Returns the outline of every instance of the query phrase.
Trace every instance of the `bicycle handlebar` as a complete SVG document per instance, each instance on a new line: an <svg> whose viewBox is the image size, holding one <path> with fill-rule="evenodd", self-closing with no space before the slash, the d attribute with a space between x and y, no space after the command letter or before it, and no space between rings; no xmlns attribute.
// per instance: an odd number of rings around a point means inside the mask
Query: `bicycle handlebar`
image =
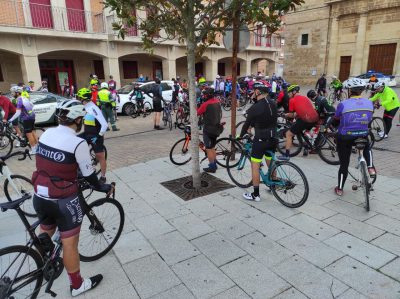
<svg viewBox="0 0 400 299"><path fill-rule="evenodd" d="M22 155L22 157L17 159L20 161L27 159L25 158L28 157L32 160L31 156L28 149L25 149L25 151L18 151L2 157L0 157L1 160L5 161L10 158L16 156Z"/></svg>

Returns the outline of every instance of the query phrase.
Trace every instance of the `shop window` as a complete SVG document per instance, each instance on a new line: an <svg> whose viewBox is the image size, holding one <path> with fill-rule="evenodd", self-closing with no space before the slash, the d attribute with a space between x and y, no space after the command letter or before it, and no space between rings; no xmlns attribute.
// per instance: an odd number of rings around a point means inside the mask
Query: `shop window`
<svg viewBox="0 0 400 299"><path fill-rule="evenodd" d="M225 63L221 62L219 63L218 64L218 75L223 76L225 76Z"/></svg>
<svg viewBox="0 0 400 299"><path fill-rule="evenodd" d="M103 62L102 60L95 60L93 61L94 67L94 71L96 75L97 75L99 79L103 79L104 80L105 78Z"/></svg>
<svg viewBox="0 0 400 299"><path fill-rule="evenodd" d="M138 78L138 68L137 61L122 61L124 79L129 79Z"/></svg>
<svg viewBox="0 0 400 299"><path fill-rule="evenodd" d="M304 46L308 45L308 43L309 35L307 34L302 34L301 37L301 45Z"/></svg>
<svg viewBox="0 0 400 299"><path fill-rule="evenodd" d="M4 80L3 74L1 66L1 63L0 66L0 82L3 82Z"/></svg>

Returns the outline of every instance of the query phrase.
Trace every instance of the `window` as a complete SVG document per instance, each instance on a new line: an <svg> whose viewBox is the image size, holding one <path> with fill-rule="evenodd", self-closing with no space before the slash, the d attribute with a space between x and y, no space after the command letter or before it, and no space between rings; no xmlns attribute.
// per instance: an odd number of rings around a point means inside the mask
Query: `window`
<svg viewBox="0 0 400 299"><path fill-rule="evenodd" d="M97 75L99 79L105 79L104 69L103 62L102 60L95 60L93 61L94 67L94 71L96 75Z"/></svg>
<svg viewBox="0 0 400 299"><path fill-rule="evenodd" d="M218 75L223 76L225 76L225 63L221 62L219 63L218 64Z"/></svg>
<svg viewBox="0 0 400 299"><path fill-rule="evenodd" d="M130 85L126 85L119 89L118 92L120 94L129 94L134 88L133 84L128 84Z"/></svg>
<svg viewBox="0 0 400 299"><path fill-rule="evenodd" d="M155 84L156 83L149 83L151 84L147 84L140 87L141 90L145 93L152 93L153 88Z"/></svg>
<svg viewBox="0 0 400 299"><path fill-rule="evenodd" d="M301 45L303 46L308 45L308 39L309 35L307 34L302 34L301 37Z"/></svg>
<svg viewBox="0 0 400 299"><path fill-rule="evenodd" d="M165 83L161 83L162 91L172 90L172 88L169 84Z"/></svg>
<svg viewBox="0 0 400 299"><path fill-rule="evenodd" d="M1 63L0 65L0 82L4 81L3 72L2 73Z"/></svg>
<svg viewBox="0 0 400 299"><path fill-rule="evenodd" d="M38 96L40 97L35 96L31 97L31 101L36 105L43 104L56 103L57 101L57 99L53 96L48 95L46 96Z"/></svg>
<svg viewBox="0 0 400 299"><path fill-rule="evenodd" d="M257 30L255 38L255 45L257 46L261 46L262 34L262 27L261 25L257 25Z"/></svg>
<svg viewBox="0 0 400 299"><path fill-rule="evenodd" d="M128 79L137 78L138 76L138 69L137 62L135 61L123 61L122 63L123 67L123 71L124 79Z"/></svg>

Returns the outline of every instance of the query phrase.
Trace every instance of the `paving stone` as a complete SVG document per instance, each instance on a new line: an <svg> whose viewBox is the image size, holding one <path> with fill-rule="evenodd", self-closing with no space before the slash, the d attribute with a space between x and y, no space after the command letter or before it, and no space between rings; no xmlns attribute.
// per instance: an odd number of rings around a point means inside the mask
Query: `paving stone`
<svg viewBox="0 0 400 299"><path fill-rule="evenodd" d="M306 202L302 207L298 208L298 210L318 220L323 220L337 214L337 212L320 205L312 204L308 204L308 202Z"/></svg>
<svg viewBox="0 0 400 299"><path fill-rule="evenodd" d="M349 287L344 284L330 275L298 256L294 256L280 264L273 267L272 270L300 291L310 298L322 299L335 297L343 293Z"/></svg>
<svg viewBox="0 0 400 299"><path fill-rule="evenodd" d="M385 232L371 225L367 224L372 219L378 216L376 216L366 221L367 223L356 220L342 214L338 214L334 216L323 221L339 229L359 238L365 241L370 241L376 238Z"/></svg>
<svg viewBox="0 0 400 299"><path fill-rule="evenodd" d="M190 240L209 233L215 230L211 227L209 225L193 214L189 214L180 217L174 218L169 220L170 223L188 239Z"/></svg>
<svg viewBox="0 0 400 299"><path fill-rule="evenodd" d="M100 289L100 287L90 291L84 294L84 298L87 299L101 299L118 298L122 298L139 299L141 298L137 295L136 291L130 282L129 284L111 290L109 289Z"/></svg>
<svg viewBox="0 0 400 299"><path fill-rule="evenodd" d="M277 240L286 236L294 233L296 231L288 225L266 214L261 214L254 217L249 218L244 220L244 222L253 227L259 231L264 234L269 238L273 240Z"/></svg>
<svg viewBox="0 0 400 299"><path fill-rule="evenodd" d="M400 207L396 207L395 205L390 204L380 201L374 201L371 205L371 210L375 211L379 213L390 217L395 219L400 220Z"/></svg>
<svg viewBox="0 0 400 299"><path fill-rule="evenodd" d="M172 265L176 263L187 259L200 254L200 251L197 249L186 239L177 231L174 231L169 233L151 238L150 241L154 247L168 265Z"/></svg>
<svg viewBox="0 0 400 299"><path fill-rule="evenodd" d="M395 279L400 282L400 258L397 258L397 259L391 262L380 269L381 272Z"/></svg>
<svg viewBox="0 0 400 299"><path fill-rule="evenodd" d="M133 231L133 232L122 235L118 241L113 248L114 252L121 264L124 264L143 257L154 253L156 251L152 247L146 240L141 233L137 231Z"/></svg>
<svg viewBox="0 0 400 299"><path fill-rule="evenodd" d="M368 297L375 298L398 298L400 295L400 284L392 279L374 270L350 257L346 256L324 269L326 271L347 284L357 291Z"/></svg>
<svg viewBox="0 0 400 299"><path fill-rule="evenodd" d="M252 227L239 220L231 214L227 213L208 220L207 223L220 233L226 237L232 240L236 239L255 231L256 230Z"/></svg>
<svg viewBox="0 0 400 299"><path fill-rule="evenodd" d="M167 220L173 218L174 218L192 213L186 207L180 204L175 200L173 199L167 198L162 200L149 201L149 205L160 214L163 218Z"/></svg>
<svg viewBox="0 0 400 299"><path fill-rule="evenodd" d="M156 254L151 255L124 265L123 267L130 280L141 298L148 298L180 284L181 282L162 259Z"/></svg>
<svg viewBox="0 0 400 299"><path fill-rule="evenodd" d="M357 206L353 204L345 202L342 200L333 200L324 205L326 207L333 210L350 217L356 219L360 221L363 221L372 217L377 214L375 212L371 211L367 212L363 206Z"/></svg>
<svg viewBox="0 0 400 299"><path fill-rule="evenodd" d="M150 298L152 299L195 299L195 298L191 292L182 284L179 285L161 293Z"/></svg>
<svg viewBox="0 0 400 299"><path fill-rule="evenodd" d="M211 298L214 299L248 299L252 298L248 296L243 290L236 286L217 295Z"/></svg>
<svg viewBox="0 0 400 299"><path fill-rule="evenodd" d="M387 233L383 235L372 241L371 243L377 246L395 254L399 256L400 256L400 237L397 236L390 233Z"/></svg>
<svg viewBox="0 0 400 299"><path fill-rule="evenodd" d="M368 243L352 236L344 232L343 232L325 241L325 243L329 245L363 263L376 269L380 268L387 263L395 258L394 255L386 251Z"/></svg>
<svg viewBox="0 0 400 299"><path fill-rule="evenodd" d="M301 212L296 209L291 209L286 207L280 203L275 199L271 193L268 193L268 198L265 199L260 202L249 202L249 205L270 215L280 220L285 219Z"/></svg>
<svg viewBox="0 0 400 299"><path fill-rule="evenodd" d="M335 228L322 222L304 214L299 214L284 220L288 224L295 228L304 232L319 240L324 240L340 232Z"/></svg>
<svg viewBox="0 0 400 299"><path fill-rule="evenodd" d="M218 206L222 209L228 212L233 215L240 220L248 219L257 215L263 214L260 210L254 208L246 203L243 202L235 197L231 193L238 188L234 188L227 191L222 192L223 195L215 194L208 196L208 200L212 203Z"/></svg>
<svg viewBox="0 0 400 299"><path fill-rule="evenodd" d="M221 271L202 255L200 255L179 263L172 266L173 271L174 271L190 291L194 294L196 298L208 298L218 294L234 286L234 283Z"/></svg>
<svg viewBox="0 0 400 299"><path fill-rule="evenodd" d="M246 253L230 241L217 232L214 232L195 239L190 242L194 245L205 255L217 266L219 267L242 256L246 255Z"/></svg>
<svg viewBox="0 0 400 299"><path fill-rule="evenodd" d="M236 240L235 243L248 253L250 255L267 266L267 267L278 264L294 255L294 253L288 250L276 242L264 236L259 232L255 232L250 234Z"/></svg>
<svg viewBox="0 0 400 299"><path fill-rule="evenodd" d="M156 213L156 211L152 208L143 200L139 197L132 200L128 203L123 206L124 207L124 211L127 216L127 218L131 219L133 222L137 219Z"/></svg>
<svg viewBox="0 0 400 299"><path fill-rule="evenodd" d="M172 231L176 229L173 227L165 220L159 215L158 214L155 214L147 216L135 220L134 225L148 238L154 237L160 235L161 235Z"/></svg>
<svg viewBox="0 0 400 299"><path fill-rule="evenodd" d="M198 198L190 201L186 204L186 208L190 210L190 211L201 219L203 220L207 220L218 216L226 213L227 212L223 210L214 204L208 201L207 199L203 198Z"/></svg>
<svg viewBox="0 0 400 299"><path fill-rule="evenodd" d="M308 261L321 268L323 268L335 261L344 255L344 254L305 234L299 231L298 233L288 236L278 241L281 245L288 249L297 254Z"/></svg>
<svg viewBox="0 0 400 299"><path fill-rule="evenodd" d="M253 258L249 256L245 256L222 267L221 268L237 285L253 298L271 298L289 288L291 286L263 265Z"/></svg>
<svg viewBox="0 0 400 299"><path fill-rule="evenodd" d="M368 298L353 289L350 289L348 290L338 297L338 299L366 299Z"/></svg>
<svg viewBox="0 0 400 299"><path fill-rule="evenodd" d="M280 294L273 298L276 299L307 299L307 297L303 294L294 288L291 288L287 290Z"/></svg>
<svg viewBox="0 0 400 299"><path fill-rule="evenodd" d="M383 230L390 232L395 235L400 236L400 221L394 219L384 215L378 215L368 220L365 222Z"/></svg>

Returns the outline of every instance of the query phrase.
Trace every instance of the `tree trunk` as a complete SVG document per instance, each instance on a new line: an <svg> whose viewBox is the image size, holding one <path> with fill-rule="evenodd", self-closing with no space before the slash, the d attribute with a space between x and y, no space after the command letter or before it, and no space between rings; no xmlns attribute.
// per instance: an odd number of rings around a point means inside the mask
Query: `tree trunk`
<svg viewBox="0 0 400 299"><path fill-rule="evenodd" d="M240 22L240 11L241 1L238 1L236 5L235 10L233 13L232 24L232 55L232 85L231 108L231 134L233 138L236 136L236 115L237 101L236 97L237 91L236 84L237 86L237 59L238 53ZM233 142L232 145L233 148Z"/></svg>
<svg viewBox="0 0 400 299"><path fill-rule="evenodd" d="M201 188L201 178L199 160L199 133L198 124L197 109L196 94L195 90L196 86L195 83L195 54L196 44L194 22L194 17L188 20L188 35L186 40L187 46L188 77L189 85L190 118L191 128L191 139L190 148L192 157L191 161L192 165L192 172L193 186L196 190ZM188 0L188 6L193 5L192 0Z"/></svg>

